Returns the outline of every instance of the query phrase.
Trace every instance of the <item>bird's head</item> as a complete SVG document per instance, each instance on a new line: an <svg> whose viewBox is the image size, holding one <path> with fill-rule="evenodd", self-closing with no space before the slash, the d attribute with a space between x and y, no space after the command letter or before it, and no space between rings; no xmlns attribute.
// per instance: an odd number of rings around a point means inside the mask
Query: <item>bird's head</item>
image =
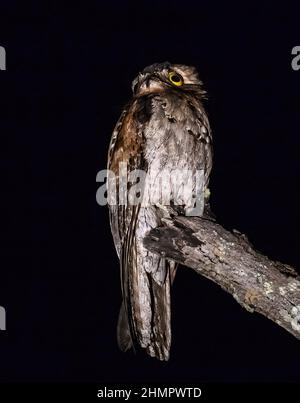
<svg viewBox="0 0 300 403"><path fill-rule="evenodd" d="M202 87L202 83L199 79L197 71L195 67L178 64L170 64L168 61L163 63L156 63L145 68L134 80L132 84L132 92L137 96L152 92L161 92L170 89L176 89L180 91L195 91L202 95L206 94Z"/></svg>

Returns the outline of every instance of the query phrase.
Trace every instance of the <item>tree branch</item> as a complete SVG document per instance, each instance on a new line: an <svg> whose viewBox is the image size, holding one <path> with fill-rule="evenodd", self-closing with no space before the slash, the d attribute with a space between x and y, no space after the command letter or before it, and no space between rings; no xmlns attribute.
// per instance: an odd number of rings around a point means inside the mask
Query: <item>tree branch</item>
<svg viewBox="0 0 300 403"><path fill-rule="evenodd" d="M251 312L258 312L281 326L300 340L300 278L295 270L290 266L274 261L254 250L245 235L235 231L231 233L215 222L203 218L178 216L173 219L163 219L163 226L152 230L144 240L144 244L147 249L191 268L198 273L215 282L232 295L238 303Z"/></svg>

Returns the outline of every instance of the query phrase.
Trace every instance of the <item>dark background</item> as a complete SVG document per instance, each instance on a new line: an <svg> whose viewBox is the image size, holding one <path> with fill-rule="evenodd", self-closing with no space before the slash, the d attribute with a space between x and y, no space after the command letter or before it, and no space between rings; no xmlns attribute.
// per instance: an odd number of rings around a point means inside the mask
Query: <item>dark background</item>
<svg viewBox="0 0 300 403"><path fill-rule="evenodd" d="M300 344L293 336L263 317L246 311L217 286L186 268L180 268L173 289L173 341L170 362L162 363L146 356L119 353L115 335L117 318L121 299L118 262L109 228L107 208L96 205L96 172L106 167L106 155L111 133L122 107L131 96L131 81L139 70L152 63L164 61L196 65L209 95L206 104L214 134L215 160L211 183L212 207L221 223L228 228L236 228L246 233L257 248L272 258L300 267L298 226L299 220L300 73L291 69L291 49L300 44L300 30L296 3L251 2L242 4L212 1L85 1L81 3L29 1L0 1L0 44L7 50L7 71L0 71L1 155L0 305L7 309L7 332L0 332L0 381L70 380L87 381L299 381Z"/></svg>

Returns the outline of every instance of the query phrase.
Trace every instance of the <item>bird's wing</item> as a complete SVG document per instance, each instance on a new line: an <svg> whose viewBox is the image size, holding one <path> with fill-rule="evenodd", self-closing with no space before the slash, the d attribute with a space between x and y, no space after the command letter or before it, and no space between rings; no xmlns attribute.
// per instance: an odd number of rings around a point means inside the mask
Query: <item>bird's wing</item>
<svg viewBox="0 0 300 403"><path fill-rule="evenodd" d="M119 191L121 186L120 169L121 164L127 163L126 168L127 172L137 169L146 169L146 165L143 157L143 138L142 134L138 132L134 117L135 103L131 102L124 110L114 130L110 144L108 159L108 169L114 173L114 185L116 189L116 203L109 206L111 229L115 245L120 261L123 302L120 313L118 327L118 337L119 345L123 351L131 347L132 343L131 337L135 338L135 328L132 315L132 294L135 294L137 273L136 268L132 261L133 257L134 238L136 225L140 206L128 204L127 195L125 198L126 205L121 203ZM139 316L139 310L136 310L135 316ZM108 189L110 186L110 181L108 181Z"/></svg>
<svg viewBox="0 0 300 403"><path fill-rule="evenodd" d="M120 261L123 302L120 313L118 325L118 340L120 348L126 351L132 344L138 344L147 350L150 355L163 359L168 359L171 339L170 320L170 270L175 265L147 251L143 246L143 237L146 231L159 224L160 220L156 213L156 207L152 206L144 208L139 205L120 205L117 194L117 205L109 205L111 229ZM120 163L127 162L127 170L142 169L147 173L147 163L144 157L145 140L143 134L143 129L147 125L149 117L149 102L134 102L123 112L113 134L110 148L108 169L113 171L116 178L117 193L120 187L120 180L119 169Z"/></svg>

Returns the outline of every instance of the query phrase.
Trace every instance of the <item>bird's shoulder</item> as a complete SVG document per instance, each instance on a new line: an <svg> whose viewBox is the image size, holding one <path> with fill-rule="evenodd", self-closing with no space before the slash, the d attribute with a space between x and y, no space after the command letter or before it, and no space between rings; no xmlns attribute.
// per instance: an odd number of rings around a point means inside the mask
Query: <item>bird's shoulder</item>
<svg viewBox="0 0 300 403"><path fill-rule="evenodd" d="M126 161L133 167L140 166L140 161L141 152L144 142L143 134L138 125L137 124L135 116L137 104L136 100L132 100L124 109L117 123L113 132L109 148L108 164L108 168L114 172L117 172L119 167L120 162Z"/></svg>

